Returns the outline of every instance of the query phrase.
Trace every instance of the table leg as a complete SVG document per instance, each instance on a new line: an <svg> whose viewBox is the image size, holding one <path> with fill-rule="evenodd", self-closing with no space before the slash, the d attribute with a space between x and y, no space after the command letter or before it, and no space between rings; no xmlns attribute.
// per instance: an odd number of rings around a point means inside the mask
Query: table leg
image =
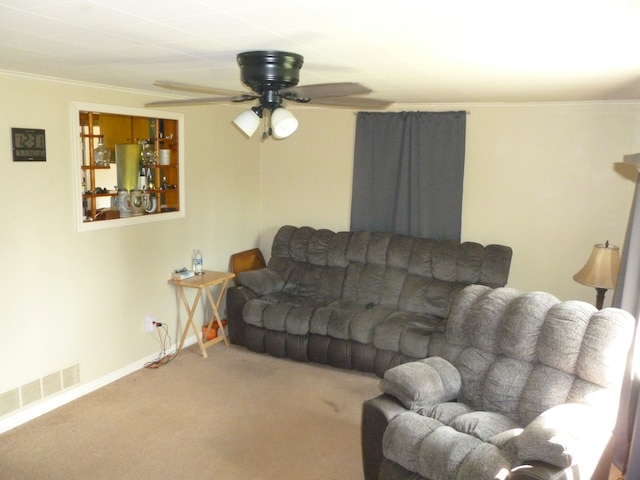
<svg viewBox="0 0 640 480"><path fill-rule="evenodd" d="M191 327L194 332L203 357L208 358L205 347L201 338L201 332L198 331L193 320L195 312L201 297L202 289L198 288L192 305L190 306L182 287L183 286L178 286L178 291L185 307L188 313L188 319L183 332L177 351L180 352L182 348L190 327Z"/></svg>
<svg viewBox="0 0 640 480"><path fill-rule="evenodd" d="M229 342L223 325L218 310L227 286L228 280L225 280L221 285L217 300L215 302L209 288L206 289L206 293L212 310L212 315L208 327L207 332L207 336L210 330L210 329L214 327L214 323L217 323L221 333L223 341L225 342L225 345L229 346Z"/></svg>

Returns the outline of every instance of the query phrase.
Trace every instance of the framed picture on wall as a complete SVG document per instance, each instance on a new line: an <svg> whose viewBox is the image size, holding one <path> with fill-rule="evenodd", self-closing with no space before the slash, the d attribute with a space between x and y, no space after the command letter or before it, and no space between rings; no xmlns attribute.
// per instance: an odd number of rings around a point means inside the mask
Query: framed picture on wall
<svg viewBox="0 0 640 480"><path fill-rule="evenodd" d="M12 128L13 161L46 161L46 152L45 129L19 128Z"/></svg>

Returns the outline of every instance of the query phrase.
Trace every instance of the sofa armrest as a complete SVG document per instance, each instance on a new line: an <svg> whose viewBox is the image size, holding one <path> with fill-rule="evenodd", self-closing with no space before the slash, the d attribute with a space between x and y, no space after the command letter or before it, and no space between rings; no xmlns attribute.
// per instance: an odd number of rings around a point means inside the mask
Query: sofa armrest
<svg viewBox="0 0 640 480"><path fill-rule="evenodd" d="M594 469L603 454L611 437L613 425L607 413L590 405L573 403L557 405L542 413L526 426L520 435L513 439L519 460L526 462L544 462L557 467L566 468L577 464L582 468L588 464Z"/></svg>
<svg viewBox="0 0 640 480"><path fill-rule="evenodd" d="M408 409L413 410L439 403L456 400L462 383L460 374L456 367L446 360L440 357L430 357L422 360L402 364L386 371L380 385L382 391L396 398Z"/></svg>
<svg viewBox="0 0 640 480"><path fill-rule="evenodd" d="M550 465L543 462L529 462L511 470L509 477L509 480L571 480L578 477L574 476L576 472Z"/></svg>
<svg viewBox="0 0 640 480"><path fill-rule="evenodd" d="M383 459L382 442L383 436L389 422L402 413L408 411L398 400L388 394L383 394L379 396L365 401L362 408L361 437L362 458L364 475L364 480L378 480L380 467Z"/></svg>
<svg viewBox="0 0 640 480"><path fill-rule="evenodd" d="M613 451L615 444L613 436L611 436L600 458L589 459L593 462L597 461L597 465L593 470L585 471L585 465L573 465L565 469L550 465L543 462L527 462L511 470L509 480L572 480L578 478L588 478L602 480L608 479L610 475L610 471L613 459Z"/></svg>
<svg viewBox="0 0 640 480"><path fill-rule="evenodd" d="M242 272L238 273L237 277L239 285L249 288L259 296L280 291L283 289L285 282L284 278L276 271L267 267L261 269Z"/></svg>
<svg viewBox="0 0 640 480"><path fill-rule="evenodd" d="M251 299L256 297L256 293L249 289L244 287L229 287L226 291L226 314L228 325L229 338L232 343L239 345L244 345L244 334L245 324L243 314L244 305Z"/></svg>

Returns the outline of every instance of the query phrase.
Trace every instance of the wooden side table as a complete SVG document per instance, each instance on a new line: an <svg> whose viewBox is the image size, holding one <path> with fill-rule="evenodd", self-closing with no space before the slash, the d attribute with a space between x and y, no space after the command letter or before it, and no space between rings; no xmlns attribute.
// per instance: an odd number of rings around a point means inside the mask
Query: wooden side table
<svg viewBox="0 0 640 480"><path fill-rule="evenodd" d="M203 357L207 358L206 348L216 343L223 341L228 347L229 341L225 332L218 310L229 281L235 277L235 274L230 272L221 272L205 270L202 275L198 275L182 280L169 279L169 283L175 285L177 290L188 313L188 319L176 352L180 352L182 348L190 326L195 334ZM198 329L194 322L194 315L201 297L203 291L205 292L212 310L212 315L205 334L205 338L207 338L211 329L219 327L221 335L204 343L202 329ZM190 306L183 288L193 288L197 289L194 300ZM214 301L211 291L212 286L220 285L220 290L216 301Z"/></svg>

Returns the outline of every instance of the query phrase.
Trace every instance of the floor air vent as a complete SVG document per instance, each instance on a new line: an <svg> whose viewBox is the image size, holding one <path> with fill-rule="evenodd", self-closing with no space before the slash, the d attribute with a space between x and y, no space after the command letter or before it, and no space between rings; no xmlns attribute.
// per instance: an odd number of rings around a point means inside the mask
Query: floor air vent
<svg viewBox="0 0 640 480"><path fill-rule="evenodd" d="M38 379L31 381L11 390L4 392L0 394L0 417L11 412L54 394L79 383L80 381L80 373L79 364L75 364L58 371L50 373Z"/></svg>

